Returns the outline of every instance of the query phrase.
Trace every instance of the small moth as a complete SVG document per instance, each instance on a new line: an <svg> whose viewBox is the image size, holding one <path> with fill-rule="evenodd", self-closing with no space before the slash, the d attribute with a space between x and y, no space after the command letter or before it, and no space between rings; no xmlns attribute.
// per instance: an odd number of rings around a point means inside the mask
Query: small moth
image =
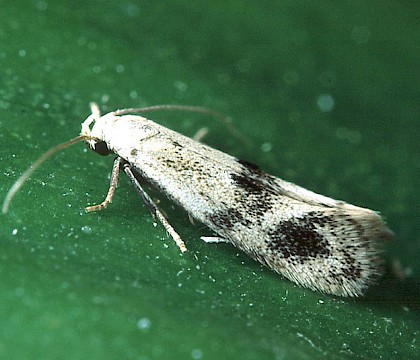
<svg viewBox="0 0 420 360"><path fill-rule="evenodd" d="M165 109L212 113L204 108L167 105L138 109L122 109L101 116L98 106L91 103L92 114L82 123L80 136L63 144L58 145L44 154L20 177L9 191L3 205L3 212L6 212L13 197L35 169L53 154L81 140L85 141L92 150L102 155L115 154L115 158L108 194L102 204L86 207L87 212L104 209L111 202L117 185L120 170L124 171L154 218L159 220L183 253L187 250L185 244L155 203L144 189L143 184L151 185L187 212L190 218L202 222L217 235L201 238L207 242L229 242L256 260L299 285L325 293L342 296L360 296L380 273L380 253L383 240L391 238L392 234L378 213L315 193L266 173L253 164L238 159L178 133L134 113Z"/></svg>

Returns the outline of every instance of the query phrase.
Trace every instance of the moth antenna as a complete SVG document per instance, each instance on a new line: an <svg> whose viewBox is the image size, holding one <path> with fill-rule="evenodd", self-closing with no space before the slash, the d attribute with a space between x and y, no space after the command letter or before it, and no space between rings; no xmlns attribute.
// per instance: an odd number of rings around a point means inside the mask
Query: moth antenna
<svg viewBox="0 0 420 360"><path fill-rule="evenodd" d="M183 111L188 112L201 113L209 115L217 119L222 122L232 135L239 139L243 143L248 146L252 145L252 141L246 136L237 129L232 123L232 119L218 112L204 107L183 105L161 104L162 105L157 105L140 108L130 108L117 110L113 113L118 116L136 113L140 113L156 111Z"/></svg>
<svg viewBox="0 0 420 360"><path fill-rule="evenodd" d="M81 135L68 141L57 145L50 149L38 158L35 162L31 164L29 168L20 176L9 190L3 203L2 209L2 213L7 213L9 207L11 202L16 194L30 177L35 170L39 167L49 158L56 153L69 147L76 143L81 141L87 138L85 135Z"/></svg>

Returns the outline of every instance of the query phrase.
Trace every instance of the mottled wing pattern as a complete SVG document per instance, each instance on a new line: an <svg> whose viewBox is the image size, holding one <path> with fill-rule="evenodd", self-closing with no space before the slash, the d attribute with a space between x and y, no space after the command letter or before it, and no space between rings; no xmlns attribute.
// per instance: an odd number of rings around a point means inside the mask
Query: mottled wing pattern
<svg viewBox="0 0 420 360"><path fill-rule="evenodd" d="M378 214L373 211L355 206L320 195L265 173L256 166L228 155L154 123L149 121L134 126L147 128L152 137L130 142L130 146L111 140L115 152L129 162L139 175L188 212L190 216L205 224L215 232L255 259L298 284L320 291L345 296L356 296L362 294L379 272L379 253L381 238L389 236L390 232Z"/></svg>
<svg viewBox="0 0 420 360"><path fill-rule="evenodd" d="M237 205L209 215L209 226L220 235L229 238L233 244L255 259L298 284L320 291L345 296L354 296L362 294L380 272L379 267L379 257L381 240L390 237L390 232L379 215L373 211L355 206L320 195L281 180L265 173L255 166L246 162L238 161L244 166L240 172L231 174L232 183L235 188L232 204Z"/></svg>

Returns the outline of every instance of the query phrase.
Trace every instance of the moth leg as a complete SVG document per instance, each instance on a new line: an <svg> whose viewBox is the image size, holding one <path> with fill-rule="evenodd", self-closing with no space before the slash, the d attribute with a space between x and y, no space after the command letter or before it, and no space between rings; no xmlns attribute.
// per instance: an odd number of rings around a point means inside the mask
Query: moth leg
<svg viewBox="0 0 420 360"><path fill-rule="evenodd" d="M207 243L230 243L230 241L224 238L220 237L203 236L199 238Z"/></svg>
<svg viewBox="0 0 420 360"><path fill-rule="evenodd" d="M166 218L154 202L146 192L135 177L131 169L129 164L124 164L123 169L144 203L149 209L154 219L154 220L158 219L173 239L179 248L182 253L186 252L187 250L186 246L179 235L170 224Z"/></svg>
<svg viewBox="0 0 420 360"><path fill-rule="evenodd" d="M198 142L201 142L203 138L207 135L209 131L207 127L202 127L204 128L199 129L193 137L193 141L194 140Z"/></svg>
<svg viewBox="0 0 420 360"><path fill-rule="evenodd" d="M119 178L119 171L121 166L123 162L122 158L118 157L114 160L114 163L111 175L110 186L107 195L105 199L102 203L95 205L86 207L85 210L86 212L99 211L105 209L112 201L113 196L116 188L118 186Z"/></svg>
<svg viewBox="0 0 420 360"><path fill-rule="evenodd" d="M188 216L189 220L193 226L195 224L194 219L192 215L188 213Z"/></svg>

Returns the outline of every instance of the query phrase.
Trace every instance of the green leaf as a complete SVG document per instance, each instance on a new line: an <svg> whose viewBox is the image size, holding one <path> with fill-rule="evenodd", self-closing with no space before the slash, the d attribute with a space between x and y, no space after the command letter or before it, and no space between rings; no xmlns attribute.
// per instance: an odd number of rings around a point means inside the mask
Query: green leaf
<svg viewBox="0 0 420 360"><path fill-rule="evenodd" d="M76 136L93 100L99 103L103 111L164 103L206 106L231 116L236 127L254 143L246 147L214 119L195 114L153 113L149 117L166 126L190 136L205 125L210 131L205 141L216 148L258 164L266 171L315 191L380 211L396 234L396 240L384 249L386 275L362 299L341 299L302 289L259 265L227 244L204 244L199 238L210 233L203 225L190 223L186 214L157 194L153 193L190 250L183 256L159 224L155 227L149 213L123 178L113 203L103 212L86 214L83 207L102 201L107 191L112 159L99 157L81 144L59 153L38 169L16 196L8 213L0 216L0 357L7 359L268 359L327 359L418 358L420 294L419 193L419 96L416 4L350 1L334 4L323 1L152 1L39 1L1 0L0 45L0 88L1 200L21 173L47 149Z"/></svg>

